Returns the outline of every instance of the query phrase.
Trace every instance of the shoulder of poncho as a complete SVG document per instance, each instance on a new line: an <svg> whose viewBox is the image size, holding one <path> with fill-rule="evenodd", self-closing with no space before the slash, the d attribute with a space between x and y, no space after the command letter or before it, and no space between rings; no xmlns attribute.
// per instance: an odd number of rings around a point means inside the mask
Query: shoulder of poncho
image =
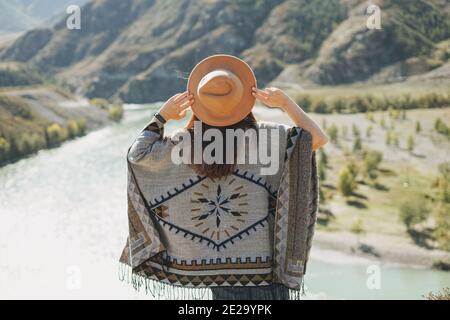
<svg viewBox="0 0 450 320"><path fill-rule="evenodd" d="M259 121L257 122L257 126L258 128L273 129L280 129L284 131L287 131L293 127L285 124L267 121Z"/></svg>

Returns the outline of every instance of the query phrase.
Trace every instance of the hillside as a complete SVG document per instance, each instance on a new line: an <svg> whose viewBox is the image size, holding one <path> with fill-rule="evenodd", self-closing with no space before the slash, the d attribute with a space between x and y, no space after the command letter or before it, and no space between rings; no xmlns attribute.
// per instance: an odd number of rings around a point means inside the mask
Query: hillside
<svg viewBox="0 0 450 320"><path fill-rule="evenodd" d="M96 0L85 5L82 10L82 29L70 31L65 26L65 21L61 21L52 28L31 30L10 46L0 51L0 61L17 61L29 64L70 86L78 93L92 97L120 98L127 102L141 103L163 100L169 95L185 88L187 74L199 60L213 53L226 53L241 56L254 68L260 86L272 82L286 86L310 86L350 84L358 82L370 82L381 83L405 80L424 75L431 81L448 81L450 73L446 65L450 57L450 34L449 3L441 0L393 0L375 1L382 7L382 30L367 30L365 11L370 1L354 0L309 1L305 0L238 0L234 1L210 0L195 1L181 0L135 0L127 2L116 0Z"/></svg>
<svg viewBox="0 0 450 320"><path fill-rule="evenodd" d="M49 85L39 86L20 87L0 90L0 165L16 160L45 148L54 147L67 140L72 139L111 123L108 111L91 105L87 100L72 95L57 87Z"/></svg>

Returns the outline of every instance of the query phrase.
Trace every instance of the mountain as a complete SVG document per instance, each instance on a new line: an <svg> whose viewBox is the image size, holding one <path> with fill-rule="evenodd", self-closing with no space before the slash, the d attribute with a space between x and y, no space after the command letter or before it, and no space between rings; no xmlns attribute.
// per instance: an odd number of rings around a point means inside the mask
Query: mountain
<svg viewBox="0 0 450 320"><path fill-rule="evenodd" d="M240 56L254 68L260 86L270 83L307 86L344 84L364 81L375 82L400 81L440 69L439 76L448 77L448 68L444 67L450 56L450 4L444 0L393 0L375 1L381 8L382 30L369 30L366 26L366 9L371 2L359 0L337 0L319 1L297 0L193 0L96 0L83 5L81 19L81 30L67 30L65 20L60 20L54 27L37 29L28 32L0 52L0 60L26 63L68 85L78 93L93 97L120 98L125 101L139 103L163 100L172 94L185 88L187 76L194 65L203 58L215 53L226 53Z"/></svg>

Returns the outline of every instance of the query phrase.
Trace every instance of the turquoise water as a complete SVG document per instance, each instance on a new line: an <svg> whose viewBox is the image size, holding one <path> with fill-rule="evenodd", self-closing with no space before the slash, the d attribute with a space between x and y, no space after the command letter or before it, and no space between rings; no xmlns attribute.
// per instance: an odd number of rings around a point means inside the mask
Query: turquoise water
<svg viewBox="0 0 450 320"><path fill-rule="evenodd" d="M41 151L36 155L0 169L0 284L0 298L122 298L139 299L148 297L137 293L128 285L117 281L117 261L125 241L127 230L126 203L126 170L125 153L131 142L152 115L151 107L138 107L134 110L129 109L123 122L92 133L82 138L66 143L58 149ZM450 273L380 265L380 289L370 290L366 285L368 264L323 259L310 261L306 282L308 298L350 299L419 299L431 290L438 290L445 286L450 286ZM167 129L172 130L181 123L171 122Z"/></svg>

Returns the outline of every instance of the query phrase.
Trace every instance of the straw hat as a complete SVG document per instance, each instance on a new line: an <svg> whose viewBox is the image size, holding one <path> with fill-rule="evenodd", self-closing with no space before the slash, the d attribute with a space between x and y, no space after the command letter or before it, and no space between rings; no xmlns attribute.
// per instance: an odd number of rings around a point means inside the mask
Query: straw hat
<svg viewBox="0 0 450 320"><path fill-rule="evenodd" d="M203 60L195 66L190 75L187 86L188 91L194 95L195 102L192 106L193 113L201 120L206 123L213 126L225 126L234 124L245 118L251 111L255 103L255 99L252 94L252 87L256 87L256 79L252 70L248 64L236 57L228 55L213 55Z"/></svg>

